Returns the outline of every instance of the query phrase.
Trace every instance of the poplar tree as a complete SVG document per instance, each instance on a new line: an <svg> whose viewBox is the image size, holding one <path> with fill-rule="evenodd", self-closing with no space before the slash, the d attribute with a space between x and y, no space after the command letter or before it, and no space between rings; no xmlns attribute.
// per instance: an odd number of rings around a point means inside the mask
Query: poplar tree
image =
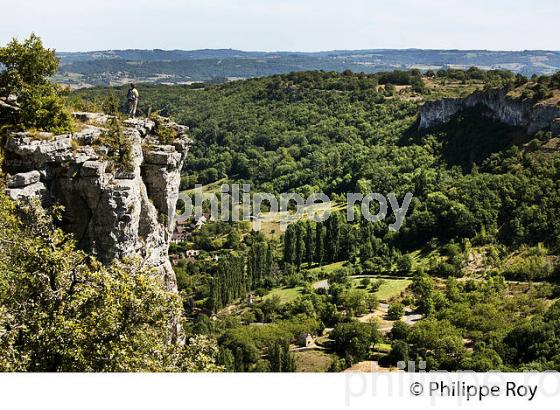
<svg viewBox="0 0 560 410"><path fill-rule="evenodd" d="M322 222L317 222L315 230L315 259L319 266L323 266L324 254L324 250L325 230L324 226Z"/></svg>
<svg viewBox="0 0 560 410"><path fill-rule="evenodd" d="M296 231L295 260L296 266L298 273L301 269L301 266L304 258L305 252L305 234L306 232L303 225L300 223L296 223Z"/></svg>
<svg viewBox="0 0 560 410"><path fill-rule="evenodd" d="M311 268L313 262L315 251L315 234L313 230L313 227L310 221L306 221L306 239L305 243L306 253L306 259L308 268Z"/></svg>
<svg viewBox="0 0 560 410"><path fill-rule="evenodd" d="M291 224L293 225L288 225L286 232L284 236L284 264L293 264L295 260L295 254L296 238L295 225Z"/></svg>

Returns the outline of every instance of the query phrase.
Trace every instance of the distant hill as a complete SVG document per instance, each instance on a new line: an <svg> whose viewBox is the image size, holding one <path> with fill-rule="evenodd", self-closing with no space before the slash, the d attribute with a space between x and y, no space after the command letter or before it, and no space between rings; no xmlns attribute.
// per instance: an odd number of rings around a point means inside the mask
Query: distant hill
<svg viewBox="0 0 560 410"><path fill-rule="evenodd" d="M314 52L256 52L227 49L183 50L115 50L84 52L65 52L57 53L62 61L57 81L79 88L95 85L117 85L133 80L141 82L181 84L196 81L221 81L228 79L258 77L297 71L319 70L332 71L343 71L348 69L357 72L371 73L385 70L418 68L422 70L445 68L467 68L473 66L485 69L506 69L526 75L547 74L560 70L560 52L540 50L524 51L450 50L426 50L416 49L394 50L345 50Z"/></svg>

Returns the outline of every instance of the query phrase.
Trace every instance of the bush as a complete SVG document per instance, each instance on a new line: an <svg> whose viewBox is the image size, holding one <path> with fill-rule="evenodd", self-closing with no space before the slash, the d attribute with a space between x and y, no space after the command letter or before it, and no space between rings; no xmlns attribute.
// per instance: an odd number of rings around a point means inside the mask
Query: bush
<svg viewBox="0 0 560 410"><path fill-rule="evenodd" d="M370 290L372 292L377 292L383 284L386 281L382 279L377 279L371 283Z"/></svg>
<svg viewBox="0 0 560 410"><path fill-rule="evenodd" d="M123 127L119 119L115 117L110 120L109 128L99 139L97 143L108 148L108 158L116 167L125 172L130 172L134 171L133 147L130 138L125 135L124 132Z"/></svg>
<svg viewBox="0 0 560 410"><path fill-rule="evenodd" d="M525 257L513 265L506 268L504 272L506 278L511 280L534 281L546 280L554 276L554 267L548 257L539 255L531 255Z"/></svg>
<svg viewBox="0 0 560 410"><path fill-rule="evenodd" d="M404 307L401 302L396 302L398 303L393 303L389 306L388 311L388 315L389 319L394 320L398 320L403 316L405 312Z"/></svg>
<svg viewBox="0 0 560 410"><path fill-rule="evenodd" d="M178 133L174 126L170 123L171 121L167 118L161 116L157 113L153 113L150 115L150 119L155 122L154 133L158 138L160 143L168 145L173 143L177 137Z"/></svg>
<svg viewBox="0 0 560 410"><path fill-rule="evenodd" d="M61 134L74 130L74 123L71 114L66 110L63 98L59 95L55 86L39 86L30 90L23 92L18 98L18 102L21 106L20 117L20 125L27 129L34 129Z"/></svg>
<svg viewBox="0 0 560 410"><path fill-rule="evenodd" d="M549 98L553 95L552 94L551 90L544 84L538 84L534 89L535 94L534 95L535 99L538 100L544 100Z"/></svg>
<svg viewBox="0 0 560 410"><path fill-rule="evenodd" d="M457 270L455 266L453 264L445 262L440 262L436 267L433 272L436 276L444 278L453 277L458 277L462 276L462 275L461 271Z"/></svg>
<svg viewBox="0 0 560 410"><path fill-rule="evenodd" d="M403 255L397 258L397 269L402 273L406 274L411 272L413 267L413 261L411 256L409 255Z"/></svg>
<svg viewBox="0 0 560 410"><path fill-rule="evenodd" d="M411 326L404 322L400 320L397 320L394 324L389 334L390 339L395 340L406 340L410 331Z"/></svg>
<svg viewBox="0 0 560 410"><path fill-rule="evenodd" d="M385 95L388 96L393 96L395 95L397 90L396 86L390 83L387 83L385 86Z"/></svg>

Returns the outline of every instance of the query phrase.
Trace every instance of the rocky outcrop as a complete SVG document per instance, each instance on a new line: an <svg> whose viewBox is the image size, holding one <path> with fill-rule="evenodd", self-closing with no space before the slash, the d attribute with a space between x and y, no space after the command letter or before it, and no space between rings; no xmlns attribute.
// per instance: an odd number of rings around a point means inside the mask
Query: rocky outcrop
<svg viewBox="0 0 560 410"><path fill-rule="evenodd" d="M538 104L528 101L511 98L506 90L495 89L474 93L464 98L448 98L427 102L421 107L419 129L426 129L446 123L456 114L466 109L481 106L485 109L485 114L495 120L511 126L525 128L530 135L541 130L550 130L554 133L560 134L559 120L560 116L560 106L542 103Z"/></svg>
<svg viewBox="0 0 560 410"><path fill-rule="evenodd" d="M168 289L176 289L176 281L168 256L168 249L174 225L174 215L178 194L181 170L191 142L186 135L187 127L168 122L163 126L173 128L177 136L171 143L162 143L155 131L155 123L147 119L124 120L124 135L130 143L132 162L126 169L108 156L110 148L103 143L109 117L102 114L76 113L76 118L82 121L80 132L64 135L20 132L9 135L4 148L5 157L4 168L9 174L6 193L15 200L25 200L38 196L45 205L59 203L64 206L63 228L74 234L79 247L94 255L103 262L108 263L115 259L139 256L145 265L157 269L161 274Z"/></svg>

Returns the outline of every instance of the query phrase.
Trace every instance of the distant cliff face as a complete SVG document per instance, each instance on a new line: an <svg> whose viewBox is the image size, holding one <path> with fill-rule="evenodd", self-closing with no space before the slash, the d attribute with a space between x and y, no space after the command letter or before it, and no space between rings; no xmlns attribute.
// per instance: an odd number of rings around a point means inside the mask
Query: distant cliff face
<svg viewBox="0 0 560 410"><path fill-rule="evenodd" d="M477 106L485 107L490 117L507 125L525 128L530 135L541 130L549 130L558 135L560 134L560 106L541 104L534 104L528 101L522 101L510 98L505 90L489 90L474 93L464 98L447 98L435 101L428 101L421 107L419 129L425 129L446 123L456 114L465 109Z"/></svg>
<svg viewBox="0 0 560 410"><path fill-rule="evenodd" d="M177 131L177 138L170 144L162 144L154 133L155 123L149 120L129 120L124 122L124 134L131 142L133 162L128 172L115 171L116 166L102 154L108 150L99 142L109 117L101 114L75 113L76 117L84 122L81 131L73 134L52 136L47 134L14 133L9 136L5 148L5 169L9 173L7 194L15 200L38 197L45 203L59 203L64 206L63 227L74 234L79 246L105 263L125 257L140 257L146 265L157 269L161 274L167 287L172 290L176 289L176 281L168 256L168 249L174 222L173 217L178 197L181 170L191 142L186 135L187 128L173 123L165 124Z"/></svg>

